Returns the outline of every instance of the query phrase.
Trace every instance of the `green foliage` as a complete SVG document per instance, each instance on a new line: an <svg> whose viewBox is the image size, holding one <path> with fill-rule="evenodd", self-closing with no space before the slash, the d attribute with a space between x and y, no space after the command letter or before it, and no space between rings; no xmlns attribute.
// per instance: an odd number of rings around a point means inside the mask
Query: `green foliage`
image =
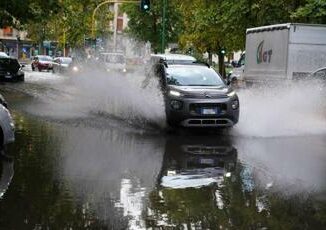
<svg viewBox="0 0 326 230"><path fill-rule="evenodd" d="M81 47L84 43L84 37L91 37L92 15L95 8L101 1L93 0L87 0L83 1L77 0L61 0L59 3L60 9L53 17L45 17L37 21L30 20L26 27L26 29L31 39L40 42L44 40L53 40L59 42L59 46L63 47L64 44L68 44L72 47ZM110 33L109 23L113 18L113 14L105 4L95 14L97 36L108 36Z"/></svg>
<svg viewBox="0 0 326 230"><path fill-rule="evenodd" d="M128 15L129 19L128 26L129 28L127 32L133 37L138 40L143 41L147 41L151 42L154 52L158 52L160 50L162 41L162 13L163 5L162 1L152 1L150 11L145 12L140 10L139 4L124 4L122 8L124 12ZM169 0L166 9L166 15L167 15L165 23L166 26L165 41L172 42L178 42L179 35L182 30L181 15L180 15L177 7L179 2L175 0Z"/></svg>
<svg viewBox="0 0 326 230"><path fill-rule="evenodd" d="M58 12L60 8L58 0L49 0L45 1L41 0L0 0L0 16L1 20L0 23L0 27L7 26L12 26L18 28L22 25L26 24L29 21L37 21L43 18L50 17Z"/></svg>
<svg viewBox="0 0 326 230"><path fill-rule="evenodd" d="M296 11L291 14L291 18L299 22L308 23L313 23L326 24L326 1L308 0L306 1L308 2L304 5L299 7Z"/></svg>

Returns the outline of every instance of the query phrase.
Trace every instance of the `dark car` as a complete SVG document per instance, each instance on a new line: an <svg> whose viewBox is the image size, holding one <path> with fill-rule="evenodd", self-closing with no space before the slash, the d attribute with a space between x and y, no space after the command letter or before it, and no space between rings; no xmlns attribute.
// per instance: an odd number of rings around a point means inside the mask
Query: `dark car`
<svg viewBox="0 0 326 230"><path fill-rule="evenodd" d="M168 62L163 59L153 67L154 76L158 77L165 102L165 107L167 123L173 127L177 126L190 127L231 127L237 123L239 118L239 100L237 95L233 89L228 86L220 76L208 64L195 62L186 62L170 61Z"/></svg>
<svg viewBox="0 0 326 230"><path fill-rule="evenodd" d="M24 72L22 71L22 67L24 66L21 66L16 58L8 57L4 56L0 56L0 80L3 81L24 81Z"/></svg>
<svg viewBox="0 0 326 230"><path fill-rule="evenodd" d="M47 71L52 70L53 66L53 61L52 57L44 55L38 55L34 57L31 64L32 69L34 72L37 68L38 71L47 70Z"/></svg>

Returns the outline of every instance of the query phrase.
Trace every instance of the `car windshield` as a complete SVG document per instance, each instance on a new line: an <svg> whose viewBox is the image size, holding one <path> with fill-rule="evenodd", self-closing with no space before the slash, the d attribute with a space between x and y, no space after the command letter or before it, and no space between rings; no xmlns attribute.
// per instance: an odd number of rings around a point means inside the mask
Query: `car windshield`
<svg viewBox="0 0 326 230"><path fill-rule="evenodd" d="M219 86L224 85L224 82L216 72L210 68L208 68L205 66L192 65L186 66L179 66L175 65L177 66L170 66L166 69L167 73L167 84L169 85L188 86Z"/></svg>
<svg viewBox="0 0 326 230"><path fill-rule="evenodd" d="M14 71L19 71L17 70L21 67L20 66L17 60L16 59L6 58L1 58L0 56L0 69L2 69Z"/></svg>
<svg viewBox="0 0 326 230"><path fill-rule="evenodd" d="M106 58L106 62L111 63L119 64L123 64L125 61L125 59L123 55L115 54L111 54L113 55L107 55Z"/></svg>
<svg viewBox="0 0 326 230"><path fill-rule="evenodd" d="M70 64L72 61L72 59L70 58L61 58L61 63L64 64Z"/></svg>
<svg viewBox="0 0 326 230"><path fill-rule="evenodd" d="M38 56L39 60L42 61L52 61L52 58L49 56Z"/></svg>

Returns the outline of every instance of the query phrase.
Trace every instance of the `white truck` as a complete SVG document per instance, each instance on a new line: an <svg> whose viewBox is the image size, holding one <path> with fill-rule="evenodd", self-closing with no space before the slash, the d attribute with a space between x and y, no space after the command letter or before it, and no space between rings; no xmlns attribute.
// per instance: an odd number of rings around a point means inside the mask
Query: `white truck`
<svg viewBox="0 0 326 230"><path fill-rule="evenodd" d="M235 78L247 82L253 82L271 80L286 80L299 79L304 77L318 68L326 66L326 25L304 24L287 23L285 24L280 24L247 29L246 34L246 44L245 53L240 57L246 61L240 61L234 69L229 79Z"/></svg>

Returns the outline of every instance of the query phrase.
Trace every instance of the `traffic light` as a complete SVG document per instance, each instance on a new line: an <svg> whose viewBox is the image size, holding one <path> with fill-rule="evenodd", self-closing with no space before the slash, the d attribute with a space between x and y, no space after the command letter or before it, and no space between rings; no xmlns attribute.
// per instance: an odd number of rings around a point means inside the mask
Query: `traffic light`
<svg viewBox="0 0 326 230"><path fill-rule="evenodd" d="M145 11L145 12L150 10L150 0L141 0L141 4L140 5L141 11Z"/></svg>
<svg viewBox="0 0 326 230"><path fill-rule="evenodd" d="M225 55L226 51L225 48L222 48L220 51L222 55Z"/></svg>

